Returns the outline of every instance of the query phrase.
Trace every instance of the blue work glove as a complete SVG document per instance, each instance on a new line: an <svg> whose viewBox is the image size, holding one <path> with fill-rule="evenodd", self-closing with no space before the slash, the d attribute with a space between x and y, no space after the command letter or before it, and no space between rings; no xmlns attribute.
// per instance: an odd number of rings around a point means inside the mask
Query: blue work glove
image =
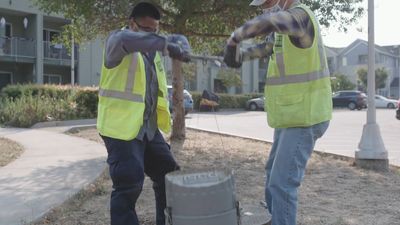
<svg viewBox="0 0 400 225"><path fill-rule="evenodd" d="M227 66L233 68L240 68L242 65L241 58L240 56L238 60L237 57L237 51L240 51L239 47L235 45L226 45L224 52L224 61Z"/></svg>

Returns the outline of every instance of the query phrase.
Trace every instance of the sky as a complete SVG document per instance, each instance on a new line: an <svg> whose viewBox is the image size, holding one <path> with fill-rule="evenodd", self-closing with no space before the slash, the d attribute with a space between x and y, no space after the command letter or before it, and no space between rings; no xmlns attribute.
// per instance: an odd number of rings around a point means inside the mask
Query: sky
<svg viewBox="0 0 400 225"><path fill-rule="evenodd" d="M375 43L382 46L389 45L400 45L400 0L375 0ZM368 19L367 12L368 0L364 0L363 4L366 11L365 15L357 21L357 23L348 27L348 32L346 33L338 31L334 26L329 29L323 28L323 34L324 44L331 47L345 47L352 43L354 40L358 39L368 40Z"/></svg>

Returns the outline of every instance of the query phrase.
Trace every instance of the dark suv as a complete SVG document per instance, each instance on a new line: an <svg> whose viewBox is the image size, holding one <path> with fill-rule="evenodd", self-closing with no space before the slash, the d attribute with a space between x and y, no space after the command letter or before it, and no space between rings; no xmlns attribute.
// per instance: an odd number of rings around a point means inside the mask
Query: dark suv
<svg viewBox="0 0 400 225"><path fill-rule="evenodd" d="M360 110L364 108L367 108L367 96L363 93L359 91L339 91L335 93L334 94L332 99L333 101L333 107L346 107L352 110L356 109Z"/></svg>

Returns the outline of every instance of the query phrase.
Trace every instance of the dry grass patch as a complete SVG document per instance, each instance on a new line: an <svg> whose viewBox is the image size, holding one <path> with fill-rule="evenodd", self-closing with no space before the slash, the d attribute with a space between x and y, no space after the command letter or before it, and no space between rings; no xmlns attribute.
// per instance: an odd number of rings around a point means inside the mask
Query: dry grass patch
<svg viewBox="0 0 400 225"><path fill-rule="evenodd" d="M314 154L308 165L307 173L299 193L299 204L298 225L393 225L400 224L400 177L398 171L382 174L358 169L352 166L351 161L321 154ZM259 200L263 199L264 187L264 165L268 156L270 145L262 142L248 140L188 130L186 141L172 143L171 147L179 163L183 169L225 168L234 168L238 199L244 204L258 204ZM109 194L111 190L111 183L108 175L103 175L96 184L91 186L72 200L72 204L65 205L48 215L46 220L35 225L51 224L74 225L78 224L93 225L109 225ZM142 225L154 225L154 199L150 180L146 179L142 194L137 205L137 211ZM73 134L98 142L102 142L96 131L92 129Z"/></svg>
<svg viewBox="0 0 400 225"><path fill-rule="evenodd" d="M2 167L8 164L18 158L23 152L24 151L22 146L15 142L8 139L2 138L0 136L0 167Z"/></svg>

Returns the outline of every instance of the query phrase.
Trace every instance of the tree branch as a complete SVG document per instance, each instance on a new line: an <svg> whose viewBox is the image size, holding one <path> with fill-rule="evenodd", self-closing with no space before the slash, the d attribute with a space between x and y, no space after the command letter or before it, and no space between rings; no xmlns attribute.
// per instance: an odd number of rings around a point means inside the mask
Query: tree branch
<svg viewBox="0 0 400 225"><path fill-rule="evenodd" d="M206 33L198 32L187 30L186 33L186 35L191 36L206 37L224 38L230 37L231 36L227 34L213 33Z"/></svg>

